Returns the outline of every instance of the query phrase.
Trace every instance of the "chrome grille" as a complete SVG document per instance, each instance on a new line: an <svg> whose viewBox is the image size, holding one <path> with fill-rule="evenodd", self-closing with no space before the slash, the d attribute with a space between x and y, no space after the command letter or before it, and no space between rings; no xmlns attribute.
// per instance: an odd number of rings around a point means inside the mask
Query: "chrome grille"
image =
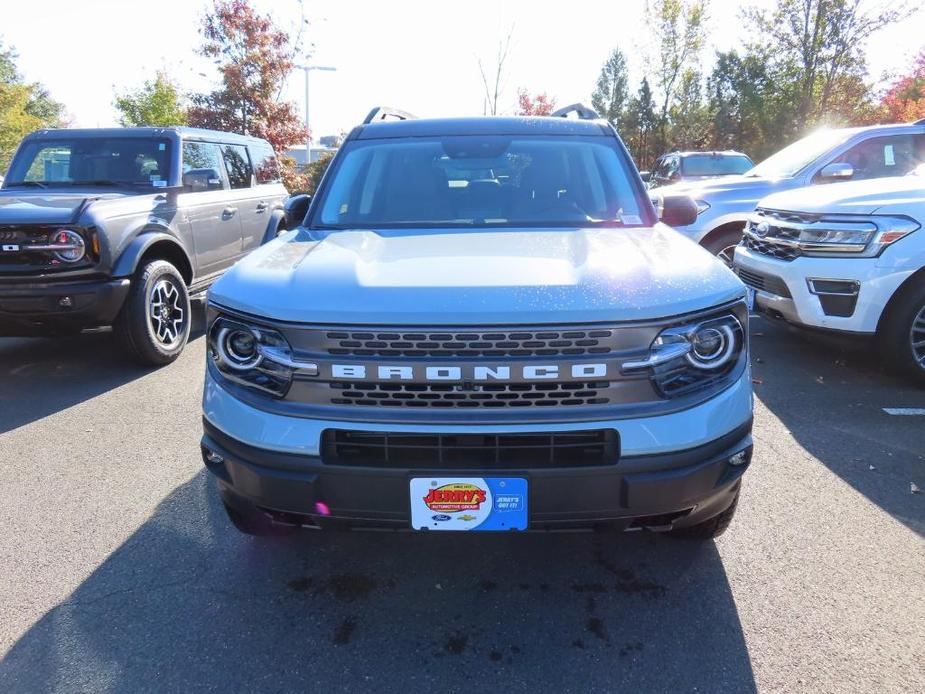
<svg viewBox="0 0 925 694"><path fill-rule="evenodd" d="M333 391L330 402L337 405L403 407L410 408L494 408L605 405L611 402L610 381L597 381L595 382L483 384L472 386L445 384L335 383L328 384Z"/></svg>
<svg viewBox="0 0 925 694"><path fill-rule="evenodd" d="M603 329L581 330L510 330L424 332L336 331L325 332L327 354L341 356L428 357L515 357L606 354L612 351L613 330Z"/></svg>

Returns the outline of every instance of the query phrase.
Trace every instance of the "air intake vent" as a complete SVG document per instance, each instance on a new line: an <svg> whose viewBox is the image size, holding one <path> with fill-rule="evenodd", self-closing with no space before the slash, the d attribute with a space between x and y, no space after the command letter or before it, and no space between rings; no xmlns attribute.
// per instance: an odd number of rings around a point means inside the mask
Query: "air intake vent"
<svg viewBox="0 0 925 694"><path fill-rule="evenodd" d="M329 465L424 469L525 469L613 465L617 462L619 451L617 431L611 429L523 434L415 434L332 430L324 431L322 438L322 461Z"/></svg>

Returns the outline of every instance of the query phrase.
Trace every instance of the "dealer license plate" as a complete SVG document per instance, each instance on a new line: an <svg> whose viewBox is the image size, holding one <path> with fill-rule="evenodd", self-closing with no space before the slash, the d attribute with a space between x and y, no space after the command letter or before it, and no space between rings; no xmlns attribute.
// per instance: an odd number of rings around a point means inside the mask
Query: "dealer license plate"
<svg viewBox="0 0 925 694"><path fill-rule="evenodd" d="M751 287L746 287L746 302L748 311L754 311L755 306L756 290Z"/></svg>
<svg viewBox="0 0 925 694"><path fill-rule="evenodd" d="M410 479L411 523L414 530L463 531L493 531L526 530L528 523L528 502L527 479L521 478L422 477Z"/></svg>

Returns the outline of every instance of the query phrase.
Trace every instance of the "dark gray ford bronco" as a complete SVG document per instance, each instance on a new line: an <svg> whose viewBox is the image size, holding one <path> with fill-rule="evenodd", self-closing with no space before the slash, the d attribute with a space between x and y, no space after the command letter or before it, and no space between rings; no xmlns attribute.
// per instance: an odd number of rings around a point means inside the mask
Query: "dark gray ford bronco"
<svg viewBox="0 0 925 694"><path fill-rule="evenodd" d="M24 138L0 187L0 336L36 336L72 333L111 327L130 355L142 363L156 365L172 362L183 349L190 331L190 297L203 292L233 263L286 227L284 204L287 196L272 147L264 140L226 133L177 127L68 130L41 130Z"/></svg>

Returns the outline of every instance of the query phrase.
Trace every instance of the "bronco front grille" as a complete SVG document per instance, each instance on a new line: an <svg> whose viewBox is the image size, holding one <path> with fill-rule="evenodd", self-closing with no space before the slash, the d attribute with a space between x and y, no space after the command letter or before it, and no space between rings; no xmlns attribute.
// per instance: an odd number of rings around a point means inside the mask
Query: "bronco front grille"
<svg viewBox="0 0 925 694"><path fill-rule="evenodd" d="M520 469L611 465L617 462L619 455L619 440L616 431L611 429L518 434L434 434L377 432L330 429L323 432L321 446L322 462L329 465L387 467L425 469Z"/></svg>
<svg viewBox="0 0 925 694"><path fill-rule="evenodd" d="M613 331L608 329L554 330L498 330L422 332L330 331L325 333L327 354L339 356L432 357L514 357L605 354L612 351Z"/></svg>
<svg viewBox="0 0 925 694"><path fill-rule="evenodd" d="M497 384L464 385L444 384L336 383L329 383L333 391L330 402L337 405L379 406L416 408L495 408L605 405L611 403L610 390L611 383L607 381L590 382Z"/></svg>

